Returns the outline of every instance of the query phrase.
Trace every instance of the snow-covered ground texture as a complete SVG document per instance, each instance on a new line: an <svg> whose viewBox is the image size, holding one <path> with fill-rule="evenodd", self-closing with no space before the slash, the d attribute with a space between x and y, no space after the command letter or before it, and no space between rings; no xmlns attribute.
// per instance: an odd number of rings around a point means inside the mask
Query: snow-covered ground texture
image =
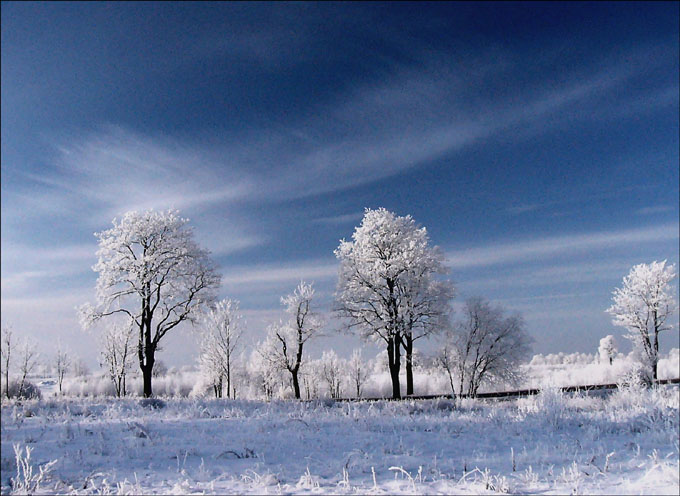
<svg viewBox="0 0 680 496"><path fill-rule="evenodd" d="M670 386L652 390L628 387L606 396L566 396L551 388L535 397L499 402L463 399L458 405L448 400L349 402L315 401L311 402L196 399L141 400L137 398L64 398L2 403L1 474L2 493L138 494L143 493L185 494L206 493L304 494L312 493L363 494L427 494L534 493L678 494L679 426L678 387Z"/></svg>

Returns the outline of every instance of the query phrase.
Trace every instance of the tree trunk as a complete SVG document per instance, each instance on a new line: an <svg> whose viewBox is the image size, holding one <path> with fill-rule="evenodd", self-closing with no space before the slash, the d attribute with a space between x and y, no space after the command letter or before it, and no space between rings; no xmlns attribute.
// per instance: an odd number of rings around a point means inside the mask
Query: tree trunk
<svg viewBox="0 0 680 496"><path fill-rule="evenodd" d="M155 350L148 344L145 351L145 363L141 367L142 372L143 376L143 396L146 398L152 397L152 372L155 360L154 354Z"/></svg>
<svg viewBox="0 0 680 496"><path fill-rule="evenodd" d="M227 355L227 366L226 371L227 391L227 397L230 398L231 396L231 386L230 361L230 357L231 356Z"/></svg>
<svg viewBox="0 0 680 496"><path fill-rule="evenodd" d="M400 342L393 337L388 340L388 348L387 346L388 355L389 369L392 382L392 390L393 388L392 397L394 399L401 399L399 371L400 373Z"/></svg>
<svg viewBox="0 0 680 496"><path fill-rule="evenodd" d="M406 368L406 374L407 388L406 395L414 395L413 374L412 354L413 352L413 339L411 333L405 335Z"/></svg>
<svg viewBox="0 0 680 496"><path fill-rule="evenodd" d="M298 375L298 371L299 370L295 369L291 371L294 391L295 397L296 399L300 399L300 389Z"/></svg>
<svg viewBox="0 0 680 496"><path fill-rule="evenodd" d="M152 367L148 366L142 367L143 381L143 396L146 398L152 397Z"/></svg>
<svg viewBox="0 0 680 496"><path fill-rule="evenodd" d="M146 318L143 317L143 325L139 332L141 332L139 346L138 355L141 369L143 376L143 396L146 398L152 397L152 372L155 360L155 345L151 339L151 318L150 314L147 310L145 313Z"/></svg>
<svg viewBox="0 0 680 496"><path fill-rule="evenodd" d="M451 389L453 398L455 399L455 392L454 383L450 367L447 367L446 370L448 376Z"/></svg>
<svg viewBox="0 0 680 496"><path fill-rule="evenodd" d="M653 311L654 327L654 347L652 364L653 366L653 379L655 382L658 378L658 363L659 341L659 329L660 325L658 321L658 316L656 310Z"/></svg>

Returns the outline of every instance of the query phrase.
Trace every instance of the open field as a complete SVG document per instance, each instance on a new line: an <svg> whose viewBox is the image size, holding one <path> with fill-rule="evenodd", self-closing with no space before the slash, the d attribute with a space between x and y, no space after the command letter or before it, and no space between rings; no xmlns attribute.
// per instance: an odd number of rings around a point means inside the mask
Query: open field
<svg viewBox="0 0 680 496"><path fill-rule="evenodd" d="M137 399L74 399L7 402L2 405L2 492L71 493L277 493L487 493L494 492L678 494L678 387L653 390L623 389L608 397L564 396L552 389L534 397L499 403L465 399L458 405L443 400L357 403L219 400L153 400L152 406ZM17 446L24 458L29 447L32 477L18 473L13 446ZM39 467L54 460L40 480Z"/></svg>

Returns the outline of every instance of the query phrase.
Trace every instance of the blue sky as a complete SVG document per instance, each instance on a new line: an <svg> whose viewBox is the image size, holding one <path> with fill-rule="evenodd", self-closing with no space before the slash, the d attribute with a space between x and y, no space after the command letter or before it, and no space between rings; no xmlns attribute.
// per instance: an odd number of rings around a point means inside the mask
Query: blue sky
<svg viewBox="0 0 680 496"><path fill-rule="evenodd" d="M604 334L622 335L604 312L612 292L633 264L664 259L678 263L678 58L678 3L560 4L252 3L2 3L2 182L2 321L39 340L46 355L58 338L83 356L95 346L95 336L79 330L73 307L94 298L95 232L108 228L112 219L130 209L175 207L190 219L200 243L212 251L223 275L222 295L240 300L248 324L247 341L262 339L266 325L282 316L278 297L291 291L301 277L316 284L320 312L329 311L338 269L332 253L341 238L349 238L365 207L382 207L414 217L447 254L459 305L467 296L482 295L524 315L537 352L595 351ZM162 358L168 362L191 363L195 337L189 332L170 337ZM333 346L344 355L359 342L331 335L311 346L314 353ZM665 349L679 344L675 330L662 341Z"/></svg>

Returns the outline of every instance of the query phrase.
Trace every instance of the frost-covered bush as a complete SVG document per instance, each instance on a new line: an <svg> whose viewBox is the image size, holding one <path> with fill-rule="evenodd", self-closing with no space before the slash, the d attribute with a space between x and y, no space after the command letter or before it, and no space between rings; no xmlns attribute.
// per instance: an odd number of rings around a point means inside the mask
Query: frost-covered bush
<svg viewBox="0 0 680 496"><path fill-rule="evenodd" d="M32 494L39 490L41 486L50 480L50 472L58 460L53 460L38 466L38 472L34 474L34 467L31 461L31 453L34 448L26 446L24 453L19 443L13 445L14 449L16 464L16 476L11 479L12 493L17 494Z"/></svg>
<svg viewBox="0 0 680 496"><path fill-rule="evenodd" d="M634 363L639 361L633 351L627 355L619 353L613 358L612 364L606 363L599 363L595 355L581 354L572 354L573 364L566 364L568 354L535 355L529 363L523 366L527 381L525 386L541 388L547 385L558 385L563 386L597 384L614 384L620 381L629 374ZM661 357L658 363L659 379L677 378L680 367L679 348L674 348L666 355Z"/></svg>
<svg viewBox="0 0 680 496"><path fill-rule="evenodd" d="M42 396L39 388L33 383L27 380L24 380L23 387L20 381L16 380L10 380L9 394L10 398L36 399L40 399Z"/></svg>
<svg viewBox="0 0 680 496"><path fill-rule="evenodd" d="M100 396L115 396L115 388L109 377L101 374L90 374L86 375L71 377L65 377L62 389L63 394L67 396L83 397ZM128 385L128 391L132 390L131 384L133 380L129 380Z"/></svg>
<svg viewBox="0 0 680 496"><path fill-rule="evenodd" d="M544 419L552 428L557 428L561 426L567 407L567 400L564 394L559 387L553 386L544 388L540 393L527 401L529 407L529 411Z"/></svg>
<svg viewBox="0 0 680 496"><path fill-rule="evenodd" d="M109 377L102 373L76 377L68 377L64 379L63 392L64 396L86 397L109 396L116 396L115 388ZM194 387L198 382L198 372L191 370L175 370L169 371L164 376L155 378L154 383L154 395L165 397L188 397ZM138 373L127 377L127 396L143 396L143 379Z"/></svg>

